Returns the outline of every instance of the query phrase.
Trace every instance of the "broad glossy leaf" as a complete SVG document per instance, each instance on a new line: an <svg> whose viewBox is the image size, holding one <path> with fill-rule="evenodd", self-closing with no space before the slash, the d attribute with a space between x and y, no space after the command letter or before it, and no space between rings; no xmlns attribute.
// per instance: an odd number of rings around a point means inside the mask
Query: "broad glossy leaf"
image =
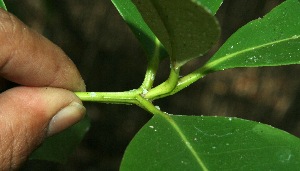
<svg viewBox="0 0 300 171"><path fill-rule="evenodd" d="M3 0L0 0L0 8L2 8L6 10L7 10L7 9Z"/></svg>
<svg viewBox="0 0 300 171"><path fill-rule="evenodd" d="M255 122L235 118L221 117L182 116L170 115L168 118L156 115L141 129L131 142L127 148L121 166L121 170L175 170L220 170L224 171L257 170L298 170L300 167L300 139L290 134L267 125Z"/></svg>
<svg viewBox="0 0 300 171"><path fill-rule="evenodd" d="M140 13L136 7L132 2L131 0L112 0L113 3L127 24L128 24L135 35L141 43L146 51L149 57L160 56L162 59L168 55L157 38L145 22ZM205 8L213 14L215 14L218 9L222 3L222 0L198 0L194 2L197 2L205 6ZM157 53L158 52L161 54L157 55Z"/></svg>
<svg viewBox="0 0 300 171"><path fill-rule="evenodd" d="M232 35L218 51L207 63L203 68L207 71L216 71L230 68L241 67L277 66L279 65L300 64L300 2L297 0L287 0L273 10L261 19L254 20L238 30L237 32Z"/></svg>
<svg viewBox="0 0 300 171"><path fill-rule="evenodd" d="M157 0L132 0L141 14L143 18L153 32L164 46L170 57L173 67L177 68L183 65L190 60L196 57L202 56L206 52L208 51L218 38L220 30L217 22L214 16L205 7L201 6L199 2L188 0L163 0L165 1Z"/></svg>
<svg viewBox="0 0 300 171"><path fill-rule="evenodd" d="M31 160L35 159L40 160L45 160L54 162L63 163L67 161L67 160L74 151L78 145L81 141L88 130L90 125L89 118L88 120L87 115L83 120L62 132L46 139L40 147L34 151L34 152L30 157Z"/></svg>

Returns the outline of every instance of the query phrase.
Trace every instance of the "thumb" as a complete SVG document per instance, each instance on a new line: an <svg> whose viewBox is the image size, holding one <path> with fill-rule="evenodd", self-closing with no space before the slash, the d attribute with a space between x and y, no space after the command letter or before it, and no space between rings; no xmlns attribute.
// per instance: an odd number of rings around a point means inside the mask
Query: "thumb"
<svg viewBox="0 0 300 171"><path fill-rule="evenodd" d="M67 90L56 88L47 88L17 87L1 93L0 98L0 163L1 169L8 170L12 170L18 168L19 166L28 156L45 138L61 131L79 121L83 116L85 112L85 108L83 107L81 102L75 94Z"/></svg>

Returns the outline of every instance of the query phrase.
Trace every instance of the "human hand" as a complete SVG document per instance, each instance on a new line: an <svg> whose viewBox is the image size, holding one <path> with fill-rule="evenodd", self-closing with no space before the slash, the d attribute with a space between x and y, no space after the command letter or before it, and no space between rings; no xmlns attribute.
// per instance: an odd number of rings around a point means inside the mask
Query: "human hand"
<svg viewBox="0 0 300 171"><path fill-rule="evenodd" d="M0 8L0 73L1 77L22 85L0 93L0 170L13 170L18 168L26 159L31 152L40 145L45 138L61 131L77 122L84 116L85 110L80 99L71 91L85 91L85 85L76 67L61 49L37 33L31 30L15 17Z"/></svg>

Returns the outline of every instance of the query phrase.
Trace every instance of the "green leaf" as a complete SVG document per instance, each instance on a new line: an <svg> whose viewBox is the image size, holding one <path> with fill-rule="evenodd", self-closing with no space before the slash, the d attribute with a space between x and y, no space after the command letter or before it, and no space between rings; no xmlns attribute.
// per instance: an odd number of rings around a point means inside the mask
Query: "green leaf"
<svg viewBox="0 0 300 171"><path fill-rule="evenodd" d="M290 134L267 125L255 122L235 118L221 117L181 116L170 115L169 118L156 115L138 132L127 148L120 169L124 171L131 170L190 170L218 170L227 171L252 170L296 170L300 168L300 139Z"/></svg>
<svg viewBox="0 0 300 171"><path fill-rule="evenodd" d="M160 56L158 57L163 58L167 56L167 54L165 50L155 35L148 26L145 22L139 11L136 7L132 2L131 0L112 0L113 3L125 21L129 26L137 38L141 43L145 50L149 58L150 57L155 57ZM205 8L213 14L215 14L218 9L222 3L222 0L213 0L215 1L207 0L196 0L195 2L199 3L205 6Z"/></svg>
<svg viewBox="0 0 300 171"><path fill-rule="evenodd" d="M83 120L62 132L46 139L40 147L34 151L31 155L29 159L33 160L35 159L40 160L44 160L61 163L65 163L70 156L74 151L78 145L81 141L88 130L90 125L89 118L88 120L87 115Z"/></svg>
<svg viewBox="0 0 300 171"><path fill-rule="evenodd" d="M254 20L238 30L237 32L232 35L218 51L207 63L202 69L211 72L230 68L241 67L277 66L279 65L300 64L300 2L297 0L288 0L275 8L261 19Z"/></svg>
<svg viewBox="0 0 300 171"><path fill-rule="evenodd" d="M185 0L132 0L141 14L144 20L155 34L166 49L171 59L172 65L175 68L180 67L193 58L201 56L211 48L218 38L220 30L217 22L214 16L207 9L200 5L199 1Z"/></svg>
<svg viewBox="0 0 300 171"><path fill-rule="evenodd" d="M165 57L168 56L166 52L159 41L158 40L155 35L144 21L142 17L137 9L131 0L112 0L113 3L116 8L125 21L131 29L144 48L149 58L150 57L156 57L159 50L160 55L157 56Z"/></svg>
<svg viewBox="0 0 300 171"><path fill-rule="evenodd" d="M204 6L208 10L214 15L215 15L217 11L223 2L223 0L195 0L195 2L197 2Z"/></svg>
<svg viewBox="0 0 300 171"><path fill-rule="evenodd" d="M5 4L3 0L0 0L0 8L2 8L6 10L7 11L6 5Z"/></svg>

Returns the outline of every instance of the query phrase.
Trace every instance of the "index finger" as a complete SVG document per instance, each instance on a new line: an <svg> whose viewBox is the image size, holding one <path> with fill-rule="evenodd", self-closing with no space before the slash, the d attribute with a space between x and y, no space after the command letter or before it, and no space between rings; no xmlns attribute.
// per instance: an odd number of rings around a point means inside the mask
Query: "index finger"
<svg viewBox="0 0 300 171"><path fill-rule="evenodd" d="M79 72L74 64L60 48L39 34L29 28L13 15L1 9L0 10L0 76L1 76L9 80L25 86L40 86L42 87L47 86L68 89L72 91L85 91L85 85L81 77Z"/></svg>

